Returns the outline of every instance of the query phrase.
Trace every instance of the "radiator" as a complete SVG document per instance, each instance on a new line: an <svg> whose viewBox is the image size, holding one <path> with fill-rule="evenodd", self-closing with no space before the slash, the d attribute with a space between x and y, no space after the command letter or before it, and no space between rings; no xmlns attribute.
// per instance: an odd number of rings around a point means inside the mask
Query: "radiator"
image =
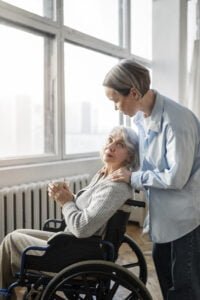
<svg viewBox="0 0 200 300"><path fill-rule="evenodd" d="M49 198L47 190L47 186L50 182L55 181L62 181L66 180L69 184L72 191L76 194L80 189L85 187L88 183L89 178L89 174L83 174L77 176L62 178L57 178L49 180L30 183L11 187L7 187L0 189L0 240L2 240L6 234L16 229L20 228L24 228L41 229L43 224L46 219L51 218L56 218L60 219L62 217L61 210L60 206L56 202Z"/></svg>

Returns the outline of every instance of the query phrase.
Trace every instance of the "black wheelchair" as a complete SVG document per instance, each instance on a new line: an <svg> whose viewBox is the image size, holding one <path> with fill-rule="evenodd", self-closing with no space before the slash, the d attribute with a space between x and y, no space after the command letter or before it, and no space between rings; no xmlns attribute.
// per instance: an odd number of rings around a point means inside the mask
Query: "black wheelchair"
<svg viewBox="0 0 200 300"><path fill-rule="evenodd" d="M93 300L91 299L104 300L116 299L123 300L153 300L145 285L147 280L147 265L143 254L134 240L126 234L126 227L130 213L118 210L108 222L104 239L94 236L87 238L77 238L63 233L65 226L64 220L47 220L44 225L43 230L59 232L48 241L48 246L44 247L31 246L26 248L22 255L20 272L16 274L16 281L6 289L1 289L0 294L9 299L15 287L22 287L26 290L23 296L23 300L62 300L66 299L73 300ZM130 262L124 264L120 257L120 248L125 247L132 253L128 255ZM142 201L128 200L126 204L140 207L145 205ZM31 250L43 251L41 256L30 255Z"/></svg>

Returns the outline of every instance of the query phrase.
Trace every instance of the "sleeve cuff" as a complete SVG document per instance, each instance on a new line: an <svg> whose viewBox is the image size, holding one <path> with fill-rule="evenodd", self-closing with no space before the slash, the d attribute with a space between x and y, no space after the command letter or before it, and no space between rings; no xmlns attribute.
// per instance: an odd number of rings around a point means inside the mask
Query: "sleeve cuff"
<svg viewBox="0 0 200 300"><path fill-rule="evenodd" d="M138 171L136 172L132 172L131 177L131 186L135 189L139 189L139 190L143 189L142 180L142 173L144 172Z"/></svg>
<svg viewBox="0 0 200 300"><path fill-rule="evenodd" d="M68 208L71 207L75 206L74 205L74 201L68 201L70 202L66 202L62 207L62 211L63 211Z"/></svg>

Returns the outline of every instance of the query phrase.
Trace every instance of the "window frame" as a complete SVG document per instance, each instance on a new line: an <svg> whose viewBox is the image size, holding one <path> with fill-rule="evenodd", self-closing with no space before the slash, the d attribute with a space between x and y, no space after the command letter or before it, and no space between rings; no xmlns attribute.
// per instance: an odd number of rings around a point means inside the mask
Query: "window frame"
<svg viewBox="0 0 200 300"><path fill-rule="evenodd" d="M45 69L46 78L45 83L45 91L51 90L54 113L52 120L54 120L54 125L49 125L54 131L54 144L55 152L51 154L47 154L7 159L0 159L0 167L5 166L57 161L60 160L69 160L99 156L97 152L92 152L77 154L65 154L65 117L64 113L65 109L64 78L64 43L67 42L111 56L120 60L127 57L136 59L140 63L149 68L152 68L152 61L135 55L131 51L130 10L131 0L118 0L119 4L119 37L120 45L118 46L68 27L64 25L63 4L63 0L54 0L52 8L52 19L38 15L7 3L0 0L0 20L5 24L36 34L53 38L52 49L48 48L53 52L50 71L49 75ZM119 124L130 125L130 118L119 113ZM49 97L49 93L45 92L45 105L50 105L48 101ZM48 78L56 78L53 82L53 87ZM46 66L50 63L47 61ZM47 127L49 131L51 129Z"/></svg>

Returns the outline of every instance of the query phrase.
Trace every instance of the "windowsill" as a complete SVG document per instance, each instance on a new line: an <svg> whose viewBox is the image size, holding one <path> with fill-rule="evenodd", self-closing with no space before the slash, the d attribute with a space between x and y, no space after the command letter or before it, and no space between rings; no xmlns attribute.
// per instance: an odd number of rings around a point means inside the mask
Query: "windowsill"
<svg viewBox="0 0 200 300"><path fill-rule="evenodd" d="M87 158L57 161L51 162L32 164L25 165L4 167L0 168L0 173L1 181L0 188L7 186L9 186L31 182L41 181L44 180L57 178L65 176L70 176L77 175L83 173L87 173L92 176L101 166L101 162L99 157L90 157L92 158Z"/></svg>

